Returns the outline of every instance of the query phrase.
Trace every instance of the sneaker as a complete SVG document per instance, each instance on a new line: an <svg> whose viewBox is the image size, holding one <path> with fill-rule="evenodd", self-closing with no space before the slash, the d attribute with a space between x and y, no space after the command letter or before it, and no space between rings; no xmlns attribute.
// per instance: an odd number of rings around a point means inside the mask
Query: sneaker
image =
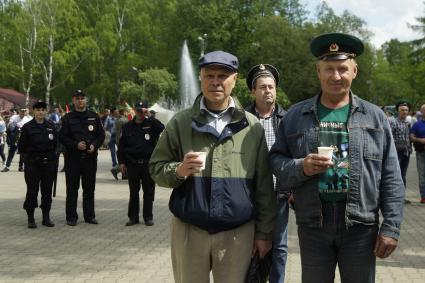
<svg viewBox="0 0 425 283"><path fill-rule="evenodd" d="M153 220L152 219L148 219L144 221L146 226L153 226L154 224Z"/></svg>
<svg viewBox="0 0 425 283"><path fill-rule="evenodd" d="M19 172L23 172L24 171L23 167L19 167L18 170Z"/></svg>
<svg viewBox="0 0 425 283"><path fill-rule="evenodd" d="M0 171L3 172L8 172L11 170L7 167L5 167Z"/></svg>
<svg viewBox="0 0 425 283"><path fill-rule="evenodd" d="M420 203L424 203L425 205L425 198L421 198Z"/></svg>
<svg viewBox="0 0 425 283"><path fill-rule="evenodd" d="M118 170L114 168L113 167L110 171L115 179L118 180L118 175L117 177L118 171Z"/></svg>

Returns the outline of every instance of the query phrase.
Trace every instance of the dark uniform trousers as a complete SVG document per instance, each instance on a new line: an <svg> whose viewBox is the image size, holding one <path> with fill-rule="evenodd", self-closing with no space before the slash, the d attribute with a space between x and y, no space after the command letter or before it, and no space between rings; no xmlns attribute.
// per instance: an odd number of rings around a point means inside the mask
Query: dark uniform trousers
<svg viewBox="0 0 425 283"><path fill-rule="evenodd" d="M24 174L25 180L27 184L27 189L26 198L23 207L26 210L32 210L38 207L38 194L39 188L41 191L41 203L40 208L44 211L49 211L51 207L52 199L52 188L55 176L56 164L55 160L49 160L45 159L43 160L25 159L25 165Z"/></svg>
<svg viewBox="0 0 425 283"><path fill-rule="evenodd" d="M80 177L83 191L83 215L85 220L89 220L95 218L94 205L94 197L97 166L97 156L71 155L67 155L65 159L67 196L66 197L66 221L78 219L77 209L78 193L80 182Z"/></svg>
<svg viewBox="0 0 425 283"><path fill-rule="evenodd" d="M143 196L143 216L144 220L152 220L153 216L153 206L155 190L155 184L150 176L148 168L148 160L141 160L138 162L132 162L127 165L128 179L129 186L130 190L130 196L128 210L128 215L129 219L137 221L139 220L140 202L139 197L139 193L141 184L142 184Z"/></svg>

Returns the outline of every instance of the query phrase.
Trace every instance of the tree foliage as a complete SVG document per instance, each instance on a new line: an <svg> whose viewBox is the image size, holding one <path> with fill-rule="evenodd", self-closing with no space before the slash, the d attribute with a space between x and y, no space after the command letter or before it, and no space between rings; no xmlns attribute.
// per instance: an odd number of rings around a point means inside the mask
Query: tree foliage
<svg viewBox="0 0 425 283"><path fill-rule="evenodd" d="M370 43L371 34L361 17L346 11L339 15L325 2L319 4L314 15L309 14L299 0L225 0L215 1L193 0L33 0L0 0L0 75L1 87L13 88L36 97L49 99L51 103L62 103L70 101L70 94L76 89L84 89L98 104L111 105L124 99L130 101L142 97L152 102L165 101L169 104L178 99L178 76L180 55L182 42L187 39L193 62L197 62L203 44L206 52L214 50L224 50L237 55L240 61L240 75L234 94L245 105L253 101L243 78L252 66L261 63L274 64L280 72L281 80L278 91L278 100L286 106L312 96L320 89L315 69L315 60L309 50L309 43L317 35L327 32L344 32L356 35L365 43L365 53L358 58L359 74L353 85L353 90L356 94L380 105L391 104L404 97L414 104L423 103L425 80L422 74L425 69L425 38L410 42L389 41L377 50ZM425 16L417 18L417 24L411 24L411 28L425 36Z"/></svg>

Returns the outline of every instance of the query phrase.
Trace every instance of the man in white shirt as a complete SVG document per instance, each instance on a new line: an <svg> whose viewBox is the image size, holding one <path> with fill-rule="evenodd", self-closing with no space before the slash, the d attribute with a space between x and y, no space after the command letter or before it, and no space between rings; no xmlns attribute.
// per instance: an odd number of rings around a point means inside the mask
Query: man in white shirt
<svg viewBox="0 0 425 283"><path fill-rule="evenodd" d="M20 130L24 124L28 122L34 118L28 114L28 109L24 108L21 108L19 114L14 114L16 115L11 116L7 125L7 141L9 148L8 155L5 166L0 172L7 172L11 170L9 168L12 162L12 161L17 149L17 144L19 137ZM19 163L19 171L23 173L23 164L24 162L22 156L20 156Z"/></svg>

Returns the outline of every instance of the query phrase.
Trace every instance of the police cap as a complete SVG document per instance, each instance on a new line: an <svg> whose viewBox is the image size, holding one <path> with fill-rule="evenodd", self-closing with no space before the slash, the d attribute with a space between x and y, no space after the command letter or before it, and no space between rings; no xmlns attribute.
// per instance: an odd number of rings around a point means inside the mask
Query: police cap
<svg viewBox="0 0 425 283"><path fill-rule="evenodd" d="M237 72L238 68L238 58L235 56L229 53L222 51L214 51L206 54L199 59L199 63L198 65L200 69L204 67L215 65L224 67L229 69L235 72Z"/></svg>
<svg viewBox="0 0 425 283"><path fill-rule="evenodd" d="M75 91L72 96L75 97L86 97L86 94L81 90L79 89Z"/></svg>
<svg viewBox="0 0 425 283"><path fill-rule="evenodd" d="M328 33L317 36L313 39L310 44L310 49L313 55L320 60L345 60L351 58L356 58L357 56L361 55L364 49L364 45L360 39L354 36L348 34L340 33Z"/></svg>
<svg viewBox="0 0 425 283"><path fill-rule="evenodd" d="M148 103L145 99L145 101L139 101L135 103L134 109L137 110L142 110L143 108L147 109L148 107Z"/></svg>
<svg viewBox="0 0 425 283"><path fill-rule="evenodd" d="M276 86L278 85L279 81L279 73L277 69L273 66L269 64L260 64L251 68L251 69L248 73L246 80L247 85L250 90L252 90L256 81L259 77L270 77L274 79Z"/></svg>
<svg viewBox="0 0 425 283"><path fill-rule="evenodd" d="M43 102L45 101L39 100L33 104L32 108L35 109L47 109L47 103Z"/></svg>

